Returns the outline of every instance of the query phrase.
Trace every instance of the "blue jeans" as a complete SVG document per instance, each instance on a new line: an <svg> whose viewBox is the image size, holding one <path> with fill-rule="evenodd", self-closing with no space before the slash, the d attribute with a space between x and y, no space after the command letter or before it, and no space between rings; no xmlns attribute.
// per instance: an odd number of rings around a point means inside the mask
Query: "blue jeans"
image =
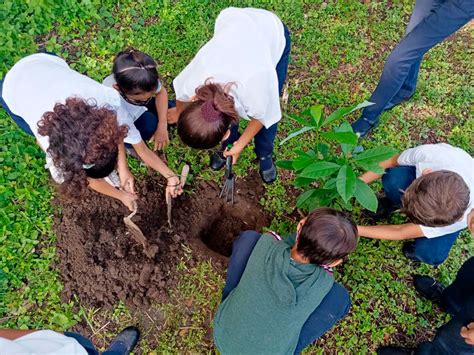
<svg viewBox="0 0 474 355"><path fill-rule="evenodd" d="M474 1L470 0L417 0L405 36L393 50L387 59L379 82L369 101L375 104L365 108L360 117L352 126L355 132L363 132L378 124L380 114L384 111L411 97L415 92L420 65L425 53L470 21L474 15Z"/></svg>
<svg viewBox="0 0 474 355"><path fill-rule="evenodd" d="M335 282L332 288L320 304L309 317L304 324L301 330L299 340L294 354L299 354L302 350L312 343L330 329L336 322L344 317L349 312L351 303L349 294L343 286ZM228 267L225 286L223 292L222 300L224 300L238 284L246 267L249 258L261 234L255 231L245 231L234 241L233 248Z"/></svg>
<svg viewBox="0 0 474 355"><path fill-rule="evenodd" d="M26 133L32 136L34 136L34 135L30 127L26 121L21 117L17 115L16 115L10 110L8 106L4 100L2 95L3 91L3 80L4 79L0 80L0 104L6 111L11 117L13 120L18 126L20 128Z"/></svg>
<svg viewBox="0 0 474 355"><path fill-rule="evenodd" d="M474 346L468 345L460 335L461 328L474 321L474 257L470 257L463 265L459 271L454 282L443 291L441 298L441 304L443 308L452 315L452 319L437 330L435 337L432 342L426 342L419 345L416 354L422 355L435 354L474 354Z"/></svg>
<svg viewBox="0 0 474 355"><path fill-rule="evenodd" d="M274 141L277 133L278 123L276 123L268 128L264 127L257 133L254 139L255 145L254 150L258 158L264 158L272 156L274 145ZM284 33L286 41L285 47L281 57L276 67L276 71L280 96L282 95L284 83L286 79L291 49L291 40L290 33L286 25L283 24L284 28ZM230 130L231 132L229 137L222 144L221 149L225 149L228 144L232 144L239 139L240 135L238 130L240 125L236 124L231 126Z"/></svg>
<svg viewBox="0 0 474 355"><path fill-rule="evenodd" d="M419 237L414 240L414 255L420 261L432 265L439 265L446 259L454 243L461 231L457 231L446 235L434 238ZM401 200L404 192L416 178L416 168L412 166L401 166L387 169L382 178L382 184L386 196L394 207L400 208L402 204Z"/></svg>

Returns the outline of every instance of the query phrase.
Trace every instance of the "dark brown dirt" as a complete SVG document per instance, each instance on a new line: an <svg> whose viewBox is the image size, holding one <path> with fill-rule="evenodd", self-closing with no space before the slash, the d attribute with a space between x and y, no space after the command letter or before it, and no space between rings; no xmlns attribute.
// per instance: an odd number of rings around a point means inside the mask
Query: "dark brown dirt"
<svg viewBox="0 0 474 355"><path fill-rule="evenodd" d="M202 182L193 192L173 200L172 221L173 228L168 227L163 187L160 178L148 176L137 184L140 196L137 215L132 219L141 229L147 239L148 248L154 251L145 253L142 243L137 242L124 224L123 217L130 213L118 202L90 191L81 202L69 202L58 196L61 213L55 218L55 231L58 237L57 246L59 265L64 283L63 299L68 299L77 295L83 304L98 307L110 307L120 300L133 307L147 307L152 300L160 302L166 301L169 292L179 281L176 264L186 258L191 267L199 260L212 259L219 269L223 270L231 251L232 243L241 230L260 229L269 222L258 204L258 199L264 192L259 180L256 176L236 181L236 204L232 207L217 197L221 188L210 182Z"/></svg>

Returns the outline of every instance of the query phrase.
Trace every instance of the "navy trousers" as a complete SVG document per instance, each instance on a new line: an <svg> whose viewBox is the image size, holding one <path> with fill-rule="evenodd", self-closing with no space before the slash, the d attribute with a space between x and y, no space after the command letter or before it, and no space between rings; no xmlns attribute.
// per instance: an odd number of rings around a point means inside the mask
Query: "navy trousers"
<svg viewBox="0 0 474 355"><path fill-rule="evenodd" d="M330 329L339 320L345 317L349 311L351 303L349 294L343 286L335 282L332 288L320 304L309 317L304 324L301 330L299 339L295 354L299 354L305 348L312 343ZM224 300L238 284L246 267L249 258L261 234L255 231L246 231L241 233L234 243L233 248L228 267L225 286L223 292L222 300Z"/></svg>
<svg viewBox="0 0 474 355"><path fill-rule="evenodd" d="M277 133L278 123L276 123L268 128L263 127L255 136L254 141L255 146L254 150L258 158L264 158L271 157L273 151L275 138ZM291 39L289 31L286 25L283 24L286 43L283 53L276 67L276 71L278 82L280 96L282 95L283 87L287 74L291 48ZM238 130L240 125L236 124L231 126L230 130L231 132L229 136L222 144L221 149L225 149L228 144L232 144L239 139L240 135Z"/></svg>
<svg viewBox="0 0 474 355"><path fill-rule="evenodd" d="M415 92L420 64L426 52L455 32L472 19L474 15L474 1L470 0L417 0L405 36L393 50L387 59L379 82L369 101L375 104L365 108L362 113L361 118L352 124L354 132L364 132L371 127L378 125L380 113L411 97Z"/></svg>
<svg viewBox="0 0 474 355"><path fill-rule="evenodd" d="M452 315L452 319L437 330L435 337L432 342L426 342L419 345L416 354L423 355L459 354L460 355L474 354L474 346L466 344L464 339L460 335L461 328L474 321L474 257L470 257L463 265L459 271L454 282L443 291L441 298L441 304L443 308Z"/></svg>
<svg viewBox="0 0 474 355"><path fill-rule="evenodd" d="M414 242L415 252L415 256L422 262L432 265L439 265L447 258L450 251L461 230L435 238L428 238L424 237L416 238ZM393 206L399 208L402 204L401 200L404 192L416 178L416 168L412 166L401 166L387 169L382 178L382 183L385 194L391 202Z"/></svg>

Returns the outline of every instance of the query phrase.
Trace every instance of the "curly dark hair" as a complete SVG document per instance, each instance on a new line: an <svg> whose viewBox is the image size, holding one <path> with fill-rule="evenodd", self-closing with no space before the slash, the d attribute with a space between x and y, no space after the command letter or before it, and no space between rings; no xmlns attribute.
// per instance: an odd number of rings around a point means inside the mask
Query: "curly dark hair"
<svg viewBox="0 0 474 355"><path fill-rule="evenodd" d="M45 112L38 124L38 133L49 138L49 146L47 151L51 156L56 167L62 171L64 179L61 189L67 196L75 198L80 197L88 186L87 177L96 178L102 178L108 176L115 167L118 154L118 147L127 133L128 127L124 125L118 126L115 112L107 107L100 107L92 100L86 100L75 97L68 97L64 104L58 103L54 106L53 111ZM83 165L92 165L87 170Z"/></svg>

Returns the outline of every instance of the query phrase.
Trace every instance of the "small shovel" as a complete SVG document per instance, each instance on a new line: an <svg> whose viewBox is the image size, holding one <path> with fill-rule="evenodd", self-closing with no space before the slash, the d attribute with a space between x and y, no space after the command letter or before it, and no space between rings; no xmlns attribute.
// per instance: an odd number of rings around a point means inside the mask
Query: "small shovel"
<svg viewBox="0 0 474 355"><path fill-rule="evenodd" d="M224 198L226 202L226 203L231 202L232 206L234 203L234 193L235 179L235 175L233 174L232 167L233 161L232 156L227 156L226 161L224 178L225 178L224 184L220 193L219 198ZM230 149L229 146L228 149Z"/></svg>
<svg viewBox="0 0 474 355"><path fill-rule="evenodd" d="M167 217L169 226L171 227L172 225L171 221L172 219L172 197L167 193L166 193L167 213ZM181 175L180 178L180 182L181 188L184 188L190 168L189 165L185 164L182 169Z"/></svg>

